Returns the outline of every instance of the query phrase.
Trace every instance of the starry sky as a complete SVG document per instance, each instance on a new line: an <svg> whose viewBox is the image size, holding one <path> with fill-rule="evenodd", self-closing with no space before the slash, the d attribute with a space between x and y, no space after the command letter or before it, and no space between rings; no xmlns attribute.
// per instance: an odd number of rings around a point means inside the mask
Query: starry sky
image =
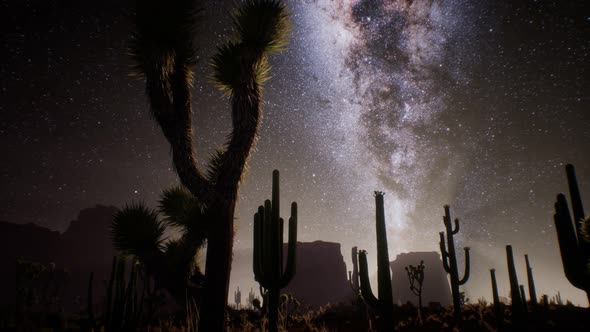
<svg viewBox="0 0 590 332"><path fill-rule="evenodd" d="M462 221L461 231L456 237L456 245L472 247L472 276L465 289L471 299L490 297L488 268L496 268L502 294L508 293L504 245L513 244L521 279L525 277L523 255L528 252L536 275L537 293L554 295L558 291L575 303L586 304L584 293L569 285L563 273L551 214L556 193L567 191L564 164L575 164L583 195L590 192L590 10L580 1L288 0L292 29L288 50L271 58L272 77L264 87L264 117L260 138L241 191L237 214L236 253L251 248L251 220L257 206L270 196L271 170L280 169L284 216L291 200L299 203L299 240L340 241L347 265L352 245L369 250L369 266L375 267L373 190L385 191L390 258L407 251L438 251L438 232L442 230L443 204L451 204L451 213ZM133 200L155 205L161 189L178 182L169 157L169 147L149 113L142 81L130 77L126 44L132 29L133 1L3 0L0 4L0 22L3 37L0 66L0 219L20 223L32 222L63 231L81 209L99 204L120 205ZM208 154L222 143L231 126L228 100L211 84L209 58L231 32L227 13L233 1L204 1L200 27L195 36L199 57L193 94L195 141L201 157ZM232 284L253 283L249 280L232 280Z"/></svg>

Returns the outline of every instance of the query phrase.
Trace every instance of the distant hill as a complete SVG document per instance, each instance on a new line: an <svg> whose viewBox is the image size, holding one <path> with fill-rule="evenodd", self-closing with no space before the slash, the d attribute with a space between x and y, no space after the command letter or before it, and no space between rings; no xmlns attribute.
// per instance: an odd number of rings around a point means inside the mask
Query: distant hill
<svg viewBox="0 0 590 332"><path fill-rule="evenodd" d="M114 252L111 242L109 229L116 207L98 205L94 207L82 210L76 220L71 221L70 225L63 234L34 224L27 224L21 225L0 221L0 262L3 271L0 275L0 304L9 305L16 303L16 258L21 257L28 260L45 264L54 263L58 269L67 268L71 273L71 278L64 290L62 302L67 311L79 310L79 302L84 303L87 293L88 279L90 272L95 272L94 285L95 298L99 301L104 291L102 280L106 280L110 272L112 259Z"/></svg>

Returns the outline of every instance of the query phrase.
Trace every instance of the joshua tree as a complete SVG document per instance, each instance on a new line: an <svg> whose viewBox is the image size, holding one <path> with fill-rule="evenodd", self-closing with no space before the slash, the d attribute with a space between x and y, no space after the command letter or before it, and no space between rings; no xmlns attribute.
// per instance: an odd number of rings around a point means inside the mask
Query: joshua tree
<svg viewBox="0 0 590 332"><path fill-rule="evenodd" d="M269 332L279 331L277 323L279 306L280 290L289 284L295 273L296 265L297 219L297 205L294 201L291 206L291 215L289 219L289 232L287 257L285 270L283 272L283 226L284 222L280 215L279 172L274 169L272 184L272 200L266 200L264 206L260 206L254 217L254 239L253 268L256 281L267 290L265 294L268 298L268 310Z"/></svg>
<svg viewBox="0 0 590 332"><path fill-rule="evenodd" d="M454 314L456 319L461 319L461 298L459 288L460 285L464 285L468 281L470 272L470 264L469 247L464 247L465 257L465 271L462 279L459 278L459 275L453 236L459 232L460 228L458 219L454 220L455 229L451 224L450 207L447 205L444 206L445 214L443 220L446 230L446 236L448 244L448 250L445 241L445 233L440 231L440 247L444 270L450 275L453 300Z"/></svg>
<svg viewBox="0 0 590 332"><path fill-rule="evenodd" d="M569 163L566 167L566 171L573 213L573 221L572 219L565 195L559 194L556 201L554 219L558 237L564 272L569 282L575 287L585 291L590 305L590 269L587 267L590 266L590 217L586 218L585 215L581 197L577 182L574 166Z"/></svg>
<svg viewBox="0 0 590 332"><path fill-rule="evenodd" d="M197 264L197 260L206 240L206 234L201 207L196 199L185 189L179 186L175 186L163 191L160 198L158 210L151 209L140 203L128 205L116 212L111 227L114 247L123 255L132 256L140 262L147 274L155 279L157 288L166 288L175 298L179 304L183 304L187 294L194 298L199 297L203 276ZM167 229L174 229L180 232L180 238L173 240L165 240L164 235Z"/></svg>
<svg viewBox="0 0 590 332"><path fill-rule="evenodd" d="M144 78L151 112L171 147L172 159L181 182L201 204L208 229L207 236L208 241L204 288L200 316L200 331L221 331L226 329L226 311L234 233L234 215L240 182L248 159L256 141L262 115L262 86L269 70L267 59L270 54L283 48L286 43L287 29L287 13L281 0L248 0L241 2L233 14L232 21L236 35L217 50L212 60L214 83L229 96L232 112L232 130L224 147L213 156L208 166L208 172L202 173L198 168L199 161L193 148L191 109L191 88L193 77L193 66L196 60L193 36L196 19L195 0L164 1L160 0L138 1L135 19L136 30L132 37L130 50L135 64L135 73Z"/></svg>
<svg viewBox="0 0 590 332"><path fill-rule="evenodd" d="M358 250L356 246L353 246L351 252L352 264L353 268L352 271L348 271L349 275L349 283L351 288L356 296L358 295L360 290L359 285L358 259Z"/></svg>
<svg viewBox="0 0 590 332"><path fill-rule="evenodd" d="M537 305L538 301L537 300L536 290L534 282L533 274L528 255L525 254L525 258L527 273L527 278L529 290L529 295L531 303L533 307Z"/></svg>
<svg viewBox="0 0 590 332"><path fill-rule="evenodd" d="M376 202L376 227L377 249L378 277L378 294L379 298L375 297L370 287L367 258L364 250L359 251L359 264L360 286L363 298L368 305L372 307L378 312L377 327L378 332L390 331L394 328L393 311L393 303L392 282L390 270L386 229L385 223L384 202L384 193L377 191L374 193Z"/></svg>
<svg viewBox="0 0 590 332"><path fill-rule="evenodd" d="M425 271L424 261L422 260L419 265L415 266L411 265L405 267L409 280L410 284L410 290L418 297L419 303L419 314L421 318L422 306L422 287L424 279L424 269Z"/></svg>

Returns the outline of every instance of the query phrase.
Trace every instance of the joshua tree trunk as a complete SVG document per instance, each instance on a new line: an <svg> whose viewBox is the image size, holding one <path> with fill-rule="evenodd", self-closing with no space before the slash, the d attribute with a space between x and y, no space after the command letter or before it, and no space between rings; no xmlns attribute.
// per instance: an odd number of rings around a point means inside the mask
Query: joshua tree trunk
<svg viewBox="0 0 590 332"><path fill-rule="evenodd" d="M225 310L229 289L229 283L231 268L233 241L227 241L234 238L233 220L235 207L235 201L230 206L219 209L214 217L217 224L210 232L208 242L205 271L205 279L203 291L203 300L200 306L199 318L200 316L199 330L204 331L219 331L221 326L225 331L226 321L226 315Z"/></svg>

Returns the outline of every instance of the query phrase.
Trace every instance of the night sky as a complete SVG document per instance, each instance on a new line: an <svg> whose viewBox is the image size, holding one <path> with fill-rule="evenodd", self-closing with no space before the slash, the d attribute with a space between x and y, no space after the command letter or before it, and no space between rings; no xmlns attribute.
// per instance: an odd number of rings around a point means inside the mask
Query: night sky
<svg viewBox="0 0 590 332"><path fill-rule="evenodd" d="M584 293L570 286L564 277L552 217L555 194L567 191L564 164L574 163L586 204L590 204L590 11L583 1L477 1L291 0L292 33L288 50L272 57L272 77L264 87L264 118L257 147L251 159L238 204L236 251L252 248L251 221L257 206L270 196L271 170L280 169L284 216L291 200L299 203L299 241L326 240L340 242L347 265L353 244L369 251L369 265L375 269L374 190L385 191L390 258L407 251L438 251L438 232L443 230L443 204L451 204L451 213L463 222L456 246L472 247L472 276L465 288L471 300L490 295L488 268L497 268L501 295L508 293L504 245L513 244L520 277L525 278L523 254L529 253L539 294L558 292L575 303L586 304ZM99 204L120 206L135 199L155 206L160 190L177 182L165 139L150 115L142 81L128 76L131 63L125 48L132 29L132 1L2 0L0 8L3 47L0 53L0 219L18 223L32 222L63 231L81 209ZM193 102L195 136L200 156L206 156L223 142L231 127L229 102L210 82L209 58L231 32L227 13L232 1L204 1L201 26L195 37L199 48ZM234 280L232 284L253 284L253 280Z"/></svg>

